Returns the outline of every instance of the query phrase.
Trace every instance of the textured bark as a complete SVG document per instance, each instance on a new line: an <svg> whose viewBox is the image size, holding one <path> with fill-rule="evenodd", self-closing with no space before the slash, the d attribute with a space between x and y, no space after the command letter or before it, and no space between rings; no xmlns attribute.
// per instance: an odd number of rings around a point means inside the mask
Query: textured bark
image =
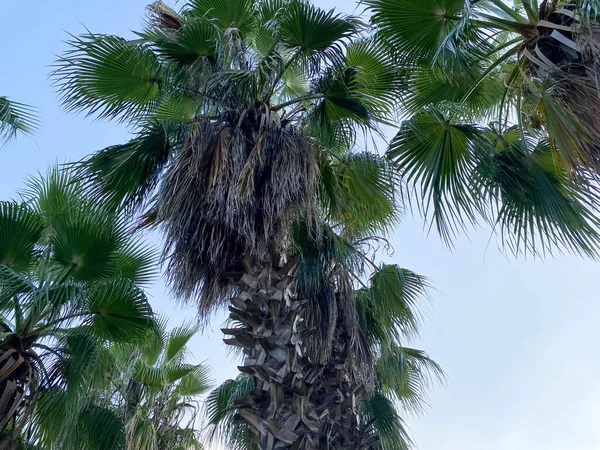
<svg viewBox="0 0 600 450"><path fill-rule="evenodd" d="M256 389L248 396L237 400L239 418L249 424L256 434L261 449L369 449L377 440L368 430L370 424L359 424L356 401L359 389L346 369L350 338L343 326L337 327L333 341L332 356L326 364L315 364L307 354L307 340L316 330L306 328L304 318L308 305L308 300L296 298L295 264L291 262L282 268L262 267L249 268L237 283L242 293L234 299L229 309L231 318L244 326L222 330L231 337L224 340L227 344L242 347L246 359L239 370L253 377Z"/></svg>
<svg viewBox="0 0 600 450"><path fill-rule="evenodd" d="M31 371L31 367L29 358L26 352L22 350L20 340L14 335L10 335L0 343L0 436L6 433L8 429L14 425L24 405L29 388ZM0 438L0 450L7 450L15 448L16 444L13 440L11 435L6 435Z"/></svg>

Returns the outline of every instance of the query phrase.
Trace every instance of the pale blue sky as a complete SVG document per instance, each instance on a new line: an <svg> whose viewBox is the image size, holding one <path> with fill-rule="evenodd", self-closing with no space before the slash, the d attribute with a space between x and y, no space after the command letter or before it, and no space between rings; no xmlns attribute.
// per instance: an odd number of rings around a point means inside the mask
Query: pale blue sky
<svg viewBox="0 0 600 450"><path fill-rule="evenodd" d="M430 397L431 406L423 417L406 417L420 450L595 450L600 448L600 352L599 344L600 296L597 290L599 267L596 263L571 256L558 256L553 259L519 261L501 254L485 228L457 241L455 251L449 252L435 235L427 236L420 219L408 217L391 238L396 253L386 259L430 277L438 291L433 293L433 307L419 340L414 343L440 362L448 375L448 387L436 387ZM50 163L76 160L96 150L126 140L128 131L113 124L64 113L47 78L56 55L65 48L66 32L79 33L86 27L95 32L123 34L139 26L148 0L66 0L51 2L35 0L26 3L4 0L2 7L3 25L0 29L0 62L0 94L37 106L44 126L34 138L21 138L0 151L0 200L12 197L27 175L39 170L44 171ZM212 329L194 341L193 352L196 360L209 360L216 382L235 375L235 365L226 355L218 329L223 319L223 315L214 319ZM150 292L155 310L171 314L174 324L194 316L194 310L177 307L160 282ZM317 4L351 12L355 6L351 1L317 0Z"/></svg>

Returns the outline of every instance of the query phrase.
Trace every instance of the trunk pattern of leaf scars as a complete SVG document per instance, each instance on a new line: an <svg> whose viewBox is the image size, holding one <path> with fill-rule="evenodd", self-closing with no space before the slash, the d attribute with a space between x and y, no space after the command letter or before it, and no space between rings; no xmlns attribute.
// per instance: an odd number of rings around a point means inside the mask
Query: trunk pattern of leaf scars
<svg viewBox="0 0 600 450"><path fill-rule="evenodd" d="M317 330L306 326L305 314L308 300L296 298L296 274L297 262L293 258L280 270L267 266L251 267L238 281L241 291L229 307L231 318L243 326L221 330L230 337L225 342L242 348L246 359L239 370L254 377L254 389L249 396L241 398L236 402L240 418L256 430L262 448L269 450L285 448L302 449L372 448L377 439L369 430L369 424L358 424L356 397L362 389L352 378L348 371L347 364L351 333L340 322L333 340L332 356L327 364L315 364L307 355L306 342Z"/></svg>

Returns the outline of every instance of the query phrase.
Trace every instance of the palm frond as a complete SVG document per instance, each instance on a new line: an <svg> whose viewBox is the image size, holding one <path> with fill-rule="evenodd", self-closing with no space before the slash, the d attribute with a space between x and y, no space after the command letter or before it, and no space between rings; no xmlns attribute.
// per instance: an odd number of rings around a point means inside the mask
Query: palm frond
<svg viewBox="0 0 600 450"><path fill-rule="evenodd" d="M408 450L413 448L414 444L405 426L404 422L398 413L393 401L380 393L374 393L372 396L362 399L360 406L360 414L365 422L374 421L373 425L376 433L379 439L378 446L383 450Z"/></svg>
<svg viewBox="0 0 600 450"><path fill-rule="evenodd" d="M278 20L278 30L282 44L293 53L301 55L316 65L323 58L336 61L341 58L344 45L344 39L350 37L355 31L359 22L355 19L337 14L333 11L325 11L306 2L300 1L293 1L288 3Z"/></svg>
<svg viewBox="0 0 600 450"><path fill-rule="evenodd" d="M193 397L205 393L209 388L211 384L210 369L206 366L201 364L195 366L195 368L192 372L180 379L180 380L175 390L177 394L186 397Z"/></svg>
<svg viewBox="0 0 600 450"><path fill-rule="evenodd" d="M117 276L131 280L137 285L142 287L147 286L155 280L158 274L158 256L156 250L147 244L140 241L131 241L117 251L114 261L114 272Z"/></svg>
<svg viewBox="0 0 600 450"><path fill-rule="evenodd" d="M54 259L63 265L74 279L83 281L104 278L114 273L114 263L116 252L121 246L124 237L119 229L115 225L114 221L106 211L99 210L95 211L86 209L74 212L67 216L61 216L56 219L53 225L53 231L51 241L54 251Z"/></svg>
<svg viewBox="0 0 600 450"><path fill-rule="evenodd" d="M52 75L61 94L61 99L67 110L82 111L89 115L96 115L101 118L118 118L122 120L133 119L153 105L160 94L163 74L161 65L151 50L137 43L114 36L104 35L88 34L80 37L74 37L68 42L70 49L56 64L56 68Z"/></svg>
<svg viewBox="0 0 600 450"><path fill-rule="evenodd" d="M88 293L87 299L88 303L87 310L89 315L85 320L85 329L91 334L100 338L108 339L114 342L138 342L145 338L154 327L153 314L145 294L129 280L123 279L114 279L95 285Z"/></svg>
<svg viewBox="0 0 600 450"><path fill-rule="evenodd" d="M251 32L255 23L255 2L248 0L190 0L189 5L189 13L199 18L213 20L222 31L233 29L237 29L243 36Z"/></svg>
<svg viewBox="0 0 600 450"><path fill-rule="evenodd" d="M366 0L365 3L372 13L371 22L376 25L380 35L388 41L398 54L419 62L433 59L441 46L459 23L466 6L465 0L426 0L416 3L410 0Z"/></svg>
<svg viewBox="0 0 600 450"><path fill-rule="evenodd" d="M190 340L199 330L198 324L188 324L172 329L170 332L167 339L165 355L165 363L169 363L179 356L182 356L185 349Z"/></svg>
<svg viewBox="0 0 600 450"><path fill-rule="evenodd" d="M383 352L377 363L377 369L382 391L391 395L402 404L405 409L411 412L418 413L422 412L424 407L427 403L427 393L435 381L442 383L445 381L445 376L440 366L422 351L405 347L393 346Z"/></svg>
<svg viewBox="0 0 600 450"><path fill-rule="evenodd" d="M243 375L234 380L227 380L209 394L205 400L204 409L207 424L206 435L208 442L221 442L226 443L228 447L237 450L258 450L257 440L247 425L239 421L235 420L236 411L235 404L236 399L241 398L249 394L254 387L254 383L251 377L243 376Z"/></svg>
<svg viewBox="0 0 600 450"><path fill-rule="evenodd" d="M357 309L363 331L367 339L373 344L384 347L400 342L405 338L411 338L417 334L421 319L424 302L427 298L430 285L426 278L411 271L397 266L384 264L371 274L369 287L356 291Z"/></svg>
<svg viewBox="0 0 600 450"><path fill-rule="evenodd" d="M141 206L156 186L162 170L167 162L172 150L169 138L169 129L160 123L156 123L141 130L136 137L126 144L109 147L96 153L86 160L78 164L77 172L80 178L89 185L91 196L111 207L121 206L133 210Z"/></svg>
<svg viewBox="0 0 600 450"><path fill-rule="evenodd" d="M24 104L12 101L5 97L0 96L0 144L5 143L15 137L18 133L27 134L33 134L39 127L40 123L35 111L32 107Z"/></svg>
<svg viewBox="0 0 600 450"><path fill-rule="evenodd" d="M436 111L428 111L419 114L404 122L400 130L390 145L387 155L394 163L404 179L416 185L418 190L417 201L424 215L431 218L441 236L448 242L461 229L475 220L475 213L479 207L477 196L469 189L469 179L477 164L480 153L485 152L487 143L477 126L452 122Z"/></svg>
<svg viewBox="0 0 600 450"><path fill-rule="evenodd" d="M478 168L475 179L476 188L488 194L492 200L496 218L489 218L500 229L502 239L514 253L524 253L543 254L554 249L565 250L593 256L597 254L599 242L597 210L599 203L598 193L593 181L583 175L577 179L570 178L562 165L558 164L550 145L544 141L539 142L531 152L531 142L519 140L511 144L507 143L501 144L501 150L489 158L484 159Z"/></svg>
<svg viewBox="0 0 600 450"><path fill-rule="evenodd" d="M39 214L26 206L13 202L0 202L0 264L10 267L15 270L26 270L29 266L34 256L33 252L34 246L42 236L43 226L43 222Z"/></svg>
<svg viewBox="0 0 600 450"><path fill-rule="evenodd" d="M386 159L370 153L366 152L350 154L345 157L334 160L329 159L324 155L320 155L320 175L317 194L322 205L326 218L332 223L343 223L344 232L352 236L363 236L389 230L399 219L400 215L398 193L399 182L395 173Z"/></svg>

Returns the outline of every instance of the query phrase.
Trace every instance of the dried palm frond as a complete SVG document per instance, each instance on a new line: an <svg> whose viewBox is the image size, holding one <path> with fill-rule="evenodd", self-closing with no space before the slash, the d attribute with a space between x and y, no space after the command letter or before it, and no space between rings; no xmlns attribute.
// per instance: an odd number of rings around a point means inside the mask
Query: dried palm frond
<svg viewBox="0 0 600 450"><path fill-rule="evenodd" d="M283 127L261 103L251 108L224 113L216 120L199 120L197 129L180 154L168 169L161 187L158 216L166 231L167 251L170 257L168 272L177 293L188 298L197 294L201 295L199 309L203 315L215 307L226 294L227 272L244 271L240 265L244 258L260 263L269 260L276 266L288 247L291 219L301 211L305 212L311 207L317 172L314 147L310 139L300 134L291 126Z"/></svg>
<svg viewBox="0 0 600 450"><path fill-rule="evenodd" d="M182 25L182 19L175 11L166 5L160 0L158 0L147 6L147 8L150 19L153 24L163 29L176 31L180 29Z"/></svg>

